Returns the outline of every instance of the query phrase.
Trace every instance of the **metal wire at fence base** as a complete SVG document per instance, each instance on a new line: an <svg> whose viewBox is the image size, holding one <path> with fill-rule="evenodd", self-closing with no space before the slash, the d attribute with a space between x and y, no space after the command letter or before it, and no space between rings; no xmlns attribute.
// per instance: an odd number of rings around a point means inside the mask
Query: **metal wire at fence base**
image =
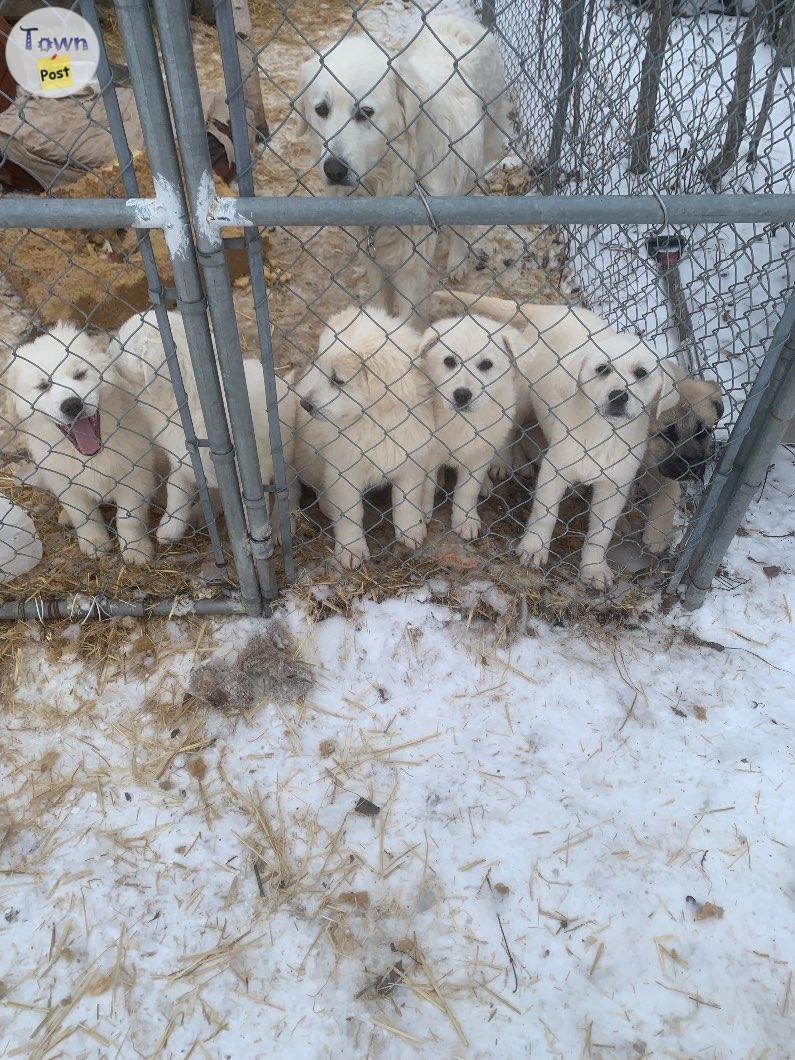
<svg viewBox="0 0 795 1060"><path fill-rule="evenodd" d="M116 11L140 133L136 153L104 53L98 73L102 91L83 107L83 122L107 130L119 164L103 185L94 178L72 198L50 185L45 199L0 198L0 229L29 228L62 256L43 279L22 252L30 231L4 239L9 305L46 334L14 348L0 380L9 393L15 442L33 461L0 483L44 527L45 566L4 586L0 618L258 612L298 573L306 577L327 561L329 544L343 569L371 560L373 581L457 573L528 587L609 588L616 573L662 585L652 559L670 549L696 498L681 483L697 483L732 430L678 556L675 579L688 606L700 603L778 439L775 424L793 413L793 321L784 308L794 206L791 152L777 86L788 79L785 36L763 44L768 20L678 21L675 8L522 0L484 5L482 21L408 4L405 25L384 30L376 3L355 6L356 22L322 25L304 10L275 10L272 24L237 34L233 0L217 0L215 18L227 113L205 98L201 48L182 5L141 0L117 0ZM78 277L103 282L84 249L99 247L112 262L144 276L144 304L121 295L117 279L87 308ZM125 559L137 543L142 566L110 560L105 508L110 503ZM129 318L104 337L81 335L111 301ZM738 59L724 107L704 108L728 55ZM237 176L239 197L217 179L218 135ZM695 118L680 159L673 124L686 105ZM70 332L55 326L49 302L77 319ZM133 245L114 247L110 229L135 231ZM255 101L264 97L271 138L262 150L263 120ZM684 85L676 66L685 56L697 71ZM307 59L296 80L292 64L298 40ZM101 31L92 0L81 0L81 11ZM64 248L54 230L77 232ZM116 185L127 198L98 198ZM70 520L78 545L57 523Z"/></svg>

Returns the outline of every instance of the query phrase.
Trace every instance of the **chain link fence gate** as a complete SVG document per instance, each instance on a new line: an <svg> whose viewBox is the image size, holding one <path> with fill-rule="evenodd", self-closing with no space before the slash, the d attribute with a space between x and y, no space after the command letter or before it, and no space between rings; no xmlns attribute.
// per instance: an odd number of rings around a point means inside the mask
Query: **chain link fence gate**
<svg viewBox="0 0 795 1060"><path fill-rule="evenodd" d="M72 278L92 272L77 256L94 234L134 230L135 249L116 255L144 270L150 318L132 301L121 334L108 336L100 381L128 394L118 423L145 440L139 463L166 457L165 498L140 487L148 515L142 566L85 556L55 523L74 481L31 498L48 458L7 479L10 498L29 507L49 503L44 564L21 581L5 583L5 618L164 613L257 613L284 581L321 579L332 543L343 568L365 563L363 578L381 588L461 574L523 589L549 585L578 596L577 577L604 590L615 571L661 584L667 566L648 575L649 555L667 549L684 517L679 478L708 466L721 401L732 432L677 554L674 580L687 586L686 604L699 603L793 410L793 308L783 311L788 282L780 277L795 215L786 122L771 119L790 79L781 32L761 76L747 79L748 34L735 18L719 67L736 58L734 85L672 177L658 131L671 116L651 84L678 50L669 38L674 12L652 5L512 2L485 5L481 16L492 38L453 5L428 5L328 4L328 23L294 4L255 5L251 35L239 32L232 0L214 4L216 31L192 31L182 4L128 0L114 4L153 191L142 197L109 63L99 65L101 92L85 107L87 124L104 124L113 136L125 198L112 198L114 181L88 196L0 199L2 228L80 231L65 255ZM703 308L726 260L746 295L761 281L767 297L748 306L748 327L722 339ZM759 187L735 183L716 195L751 127L751 147L773 176ZM205 56L218 43L229 117L211 126L203 90L220 72ZM212 128L231 144L239 195L218 183ZM719 366L716 347L727 364L740 355L741 372L719 372L723 397L681 379ZM40 411L34 394L12 393L18 439ZM248 106L252 78L262 82L271 131L263 153L261 118ZM50 275L32 291L78 303L88 327L99 319ZM615 90L605 65L612 46L633 59L620 68L630 82ZM507 97L492 52L484 75L474 58L496 38L505 65ZM119 544L127 549L113 488L95 492L91 511L115 501ZM268 496L275 497L281 547L273 563ZM694 250L728 232L734 241L728 253ZM26 345L13 344L3 375L27 360ZM485 126L510 145L487 159ZM229 258L242 255L248 274L232 282ZM7 274L20 267L17 241L6 254ZM626 336L621 340L598 318L576 308L585 303ZM690 35L703 44L702 18L690 18ZM383 315L383 305L403 311L404 324ZM361 34L353 57L339 43ZM220 493L224 527L216 522L214 493ZM761 232L769 261L753 254ZM751 19L757 52L764 27ZM708 165L723 134L720 164ZM93 1L80 9L96 25ZM389 483L392 497L369 488Z"/></svg>

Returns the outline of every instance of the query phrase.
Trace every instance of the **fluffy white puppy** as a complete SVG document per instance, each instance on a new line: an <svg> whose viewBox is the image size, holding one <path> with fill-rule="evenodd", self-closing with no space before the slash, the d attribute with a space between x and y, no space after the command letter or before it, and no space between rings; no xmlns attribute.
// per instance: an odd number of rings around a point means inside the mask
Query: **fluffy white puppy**
<svg viewBox="0 0 795 1060"><path fill-rule="evenodd" d="M147 421L149 437L166 455L169 465L164 513L156 532L157 540L162 543L179 541L197 518L197 491L195 475L187 450L185 436L167 366L165 352L154 311L137 314L124 323L110 345L109 350L113 370L133 389ZM264 377L259 360L244 360L244 369L253 418L258 455L264 484L273 482L273 465L269 435ZM191 363L184 323L180 314L173 311L168 314L194 430L199 438L205 435L205 424ZM289 483L294 487L290 464L297 401L286 380L276 376L281 432ZM212 462L209 458L204 464L208 484L211 489L217 489L217 477ZM274 537L278 539L278 523L274 524Z"/></svg>
<svg viewBox="0 0 795 1060"><path fill-rule="evenodd" d="M588 533L581 553L580 576L583 582L597 589L609 589L614 579L605 557L640 467L649 438L651 418L674 384L670 374L664 371L652 349L636 335L616 333L602 318L582 308L556 305L517 304L500 299L457 292L446 295L449 299L475 307L477 311L523 329L526 350L516 359L520 375L526 382L533 411L547 444L537 477L530 519L517 549L524 563L538 568L546 565L561 500L568 489L580 485L592 486Z"/></svg>
<svg viewBox="0 0 795 1060"><path fill-rule="evenodd" d="M114 383L109 376L106 348L70 323L58 323L46 334L18 348L4 376L11 412L21 439L36 469L29 482L54 494L62 506L62 520L74 528L82 553L94 557L108 553L113 545L100 509L101 504L116 505L116 529L123 561L141 566L154 556L147 525L148 508L155 488L153 448L145 417L125 388Z"/></svg>
<svg viewBox="0 0 795 1060"><path fill-rule="evenodd" d="M302 65L296 106L302 117L302 133L311 128L318 144L318 162L327 194L411 195L417 183L428 196L470 194L479 178L502 157L508 123L504 68L496 40L475 21L452 15L432 15L393 57L366 35L350 35ZM364 259L381 306L405 318L428 294L437 235L426 227L396 228L388 225L353 231L358 242L368 248ZM460 232L451 231L447 270L463 274L470 246Z"/></svg>
<svg viewBox="0 0 795 1060"><path fill-rule="evenodd" d="M490 465L508 443L514 428L518 389L515 358L523 346L522 336L512 327L498 324L484 316L444 317L426 331L421 341L420 355L422 365L436 388L436 441L440 448L439 464L456 470L456 482L452 502L451 529L466 540L476 538L482 525L477 509L479 496L486 482ZM434 489L435 477L429 488Z"/></svg>
<svg viewBox="0 0 795 1060"><path fill-rule="evenodd" d="M297 474L316 491L321 509L333 522L336 556L342 567L356 568L370 555L363 531L363 492L386 481L392 485L392 510L396 540L412 549L418 547L426 536L427 479L435 468L434 417L431 382L415 363L420 337L416 331L379 310L350 307L333 316L320 335L317 359L295 386L299 401L294 459Z"/></svg>

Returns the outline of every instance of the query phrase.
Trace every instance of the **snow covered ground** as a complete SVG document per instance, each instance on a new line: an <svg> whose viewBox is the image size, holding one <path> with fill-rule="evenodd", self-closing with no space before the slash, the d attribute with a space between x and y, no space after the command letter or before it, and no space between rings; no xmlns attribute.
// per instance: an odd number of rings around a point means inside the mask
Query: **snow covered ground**
<svg viewBox="0 0 795 1060"><path fill-rule="evenodd" d="M402 1056L784 1057L791 1054L795 1016L793 725L795 463L785 449L731 551L719 586L701 611L690 616L650 601L629 628L531 625L510 647L487 625L421 598L357 605L350 616L309 616L303 603L287 600L283 609L317 683L302 703L261 701L244 716L225 716L182 700L189 673L207 655L231 657L263 621L227 621L202 630L177 624L132 641L100 680L85 661L53 662L47 628L17 658L17 689L6 710L0 793L0 1055L281 1057Z"/></svg>

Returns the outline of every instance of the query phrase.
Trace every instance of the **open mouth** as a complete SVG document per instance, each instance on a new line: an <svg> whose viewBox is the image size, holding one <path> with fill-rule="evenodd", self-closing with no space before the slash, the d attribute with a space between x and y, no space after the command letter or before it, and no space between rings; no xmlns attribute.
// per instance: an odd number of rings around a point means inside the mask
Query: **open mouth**
<svg viewBox="0 0 795 1060"><path fill-rule="evenodd" d="M66 438L70 441L81 455L92 456L99 452L102 447L102 442L100 426L100 414L98 410L93 414L77 418L67 425L57 423L57 425Z"/></svg>

